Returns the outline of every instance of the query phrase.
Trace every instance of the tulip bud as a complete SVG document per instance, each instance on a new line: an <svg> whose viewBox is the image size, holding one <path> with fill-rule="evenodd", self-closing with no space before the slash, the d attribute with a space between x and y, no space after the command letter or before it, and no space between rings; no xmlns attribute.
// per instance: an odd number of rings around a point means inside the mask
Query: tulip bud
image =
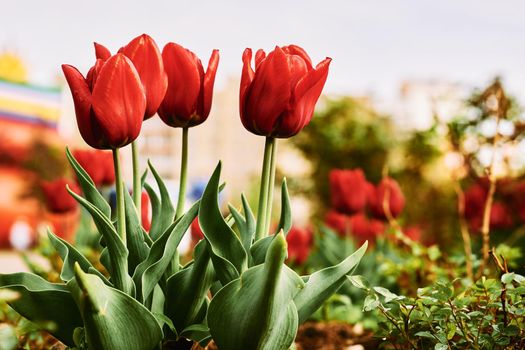
<svg viewBox="0 0 525 350"><path fill-rule="evenodd" d="M139 135L146 106L145 92L137 72L131 61L124 54L116 54L105 61L99 60L85 78L77 69L69 65L61 65L72 93L79 130L82 137L90 146L99 149L113 149L125 146L135 140Z"/></svg>
<svg viewBox="0 0 525 350"><path fill-rule="evenodd" d="M308 124L313 116L314 108L324 86L328 73L328 69L331 59L327 58L321 62L314 68L310 58L302 48L294 45L282 47L276 47L267 57L263 50L257 50L255 61L255 70L251 66L252 52L249 48L244 51L243 58L243 68L240 87L240 114L242 123L247 130L258 135L282 138L287 138L296 134Z"/></svg>
<svg viewBox="0 0 525 350"><path fill-rule="evenodd" d="M158 110L159 117L168 125L174 127L192 127L203 123L207 118L211 109L214 81L219 61L219 54L218 50L213 50L208 64L208 68L205 73L202 64L199 58L192 52L175 43L168 43L164 48L162 52L162 56L168 79L168 87L164 98Z"/></svg>
<svg viewBox="0 0 525 350"><path fill-rule="evenodd" d="M366 205L367 199L367 182L361 169L351 170L346 170L334 169L329 173L330 184L331 200L333 208L342 213L350 215L362 211Z"/></svg>
<svg viewBox="0 0 525 350"><path fill-rule="evenodd" d="M141 222L143 227L145 231L149 232L149 231L151 227L150 208L150 202L148 194L146 191L143 191L141 195Z"/></svg>

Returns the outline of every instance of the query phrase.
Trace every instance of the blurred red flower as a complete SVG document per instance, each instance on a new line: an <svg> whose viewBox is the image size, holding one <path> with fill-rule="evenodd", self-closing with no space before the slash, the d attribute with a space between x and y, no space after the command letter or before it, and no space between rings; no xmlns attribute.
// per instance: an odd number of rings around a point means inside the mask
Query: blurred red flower
<svg viewBox="0 0 525 350"><path fill-rule="evenodd" d="M393 178L385 177L381 181L374 190L370 190L370 195L369 199L370 209L373 216L380 219L386 219L387 217L384 206L386 205L394 218L400 215L404 208L405 204L405 198L397 182Z"/></svg>
<svg viewBox="0 0 525 350"><path fill-rule="evenodd" d="M196 243L197 242L204 238L204 234L200 226L199 221L197 216L193 221L190 227L192 241Z"/></svg>
<svg viewBox="0 0 525 350"><path fill-rule="evenodd" d="M145 229L148 233L151 227L150 208L150 202L148 194L146 191L143 191L141 195L141 222L144 229Z"/></svg>
<svg viewBox="0 0 525 350"><path fill-rule="evenodd" d="M66 185L74 192L79 193L80 189L75 182L62 178L52 181L42 181L40 185L43 193L47 209L53 213L66 213L75 210L78 206L78 204L74 198L67 192Z"/></svg>
<svg viewBox="0 0 525 350"><path fill-rule="evenodd" d="M362 169L348 170L335 169L330 172L329 176L332 207L338 211L350 215L361 211L365 208L367 201L367 182Z"/></svg>
<svg viewBox="0 0 525 350"><path fill-rule="evenodd" d="M288 250L288 261L292 263L300 265L306 262L310 254L311 249L313 242L313 235L311 231L307 229L303 228L299 228L294 226L290 230L286 238Z"/></svg>
<svg viewBox="0 0 525 350"><path fill-rule="evenodd" d="M83 149L77 149L72 152L74 157L82 167L90 176L97 187L104 185L112 185L115 181L115 177L112 154L113 153L99 150Z"/></svg>

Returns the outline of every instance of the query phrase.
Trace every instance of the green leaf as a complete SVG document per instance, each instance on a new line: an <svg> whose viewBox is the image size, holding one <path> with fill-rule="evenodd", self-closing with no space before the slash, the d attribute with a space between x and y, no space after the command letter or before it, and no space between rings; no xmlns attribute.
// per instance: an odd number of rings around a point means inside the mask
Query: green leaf
<svg viewBox="0 0 525 350"><path fill-rule="evenodd" d="M268 236L261 239L260 239L253 244L250 249L250 253L252 262L252 266L258 265L263 263L265 259L267 251L269 247L275 236L276 235L271 235L273 236Z"/></svg>
<svg viewBox="0 0 525 350"><path fill-rule="evenodd" d="M377 295L373 294L375 295L369 295L365 298L363 307L363 311L371 311L375 309L380 305Z"/></svg>
<svg viewBox="0 0 525 350"><path fill-rule="evenodd" d="M10 306L27 319L37 323L44 321L51 321L57 326L49 330L51 334L64 343L69 346L74 346L73 336L74 328L82 326L82 319L73 299L65 285L51 283L38 276L27 273L16 273L12 274L0 275L0 289L7 288L20 294L20 298L16 300L9 302Z"/></svg>
<svg viewBox="0 0 525 350"><path fill-rule="evenodd" d="M323 269L312 274L309 279L304 288L295 296L294 301L297 307L300 323L306 321L310 315L318 309L323 303L326 300L340 288L346 280L346 276L358 265L366 250L368 244L366 241L358 250L337 265Z"/></svg>
<svg viewBox="0 0 525 350"><path fill-rule="evenodd" d="M153 349L159 344L163 337L162 330L156 318L144 306L128 295L116 289L107 286L95 275L85 274L77 264L75 268L75 278L67 284L80 310L84 323L84 328L89 349L134 350L146 350Z"/></svg>
<svg viewBox="0 0 525 350"><path fill-rule="evenodd" d="M387 303L394 300L400 300L405 298L403 296L399 296L391 292L387 289L382 287L373 287L374 291L381 295L385 298L385 303Z"/></svg>
<svg viewBox="0 0 525 350"><path fill-rule="evenodd" d="M137 290L137 297L139 301L144 301L149 297L155 286L160 280L172 261L177 251L177 248L184 234L188 229L194 219L197 215L199 208L199 202L197 202L175 223L172 224L153 244L146 259L138 265L133 276Z"/></svg>
<svg viewBox="0 0 525 350"><path fill-rule="evenodd" d="M0 349L7 350L16 350L18 347L18 339L15 327L12 326L7 324L3 324L0 328Z"/></svg>
<svg viewBox="0 0 525 350"><path fill-rule="evenodd" d="M128 273L128 251L122 240L118 235L113 224L100 210L85 199L67 188L69 193L85 208L87 209L92 216L97 228L102 235L107 246L107 255L108 253L110 263L109 270L111 276L111 280L115 287L127 293L134 294L133 290L134 290L133 282Z"/></svg>
<svg viewBox="0 0 525 350"><path fill-rule="evenodd" d="M181 336L199 343L200 347L205 347L211 339L211 335L209 329L209 327L205 324L196 324L189 326L182 331Z"/></svg>
<svg viewBox="0 0 525 350"><path fill-rule="evenodd" d="M148 164L155 179L160 193L160 202L151 187L146 184L146 189L150 197L152 205L152 221L150 231L150 236L153 241L157 240L173 222L175 217L175 210L172 203L167 189L162 179L149 160Z"/></svg>
<svg viewBox="0 0 525 350"><path fill-rule="evenodd" d="M193 264L177 273L167 280L167 286L166 313L171 319L176 329L181 330L186 328L193 324L202 322L206 316L207 302L207 293L211 285L214 281L214 272L205 240L201 240L195 248L194 253L195 255Z"/></svg>
<svg viewBox="0 0 525 350"><path fill-rule="evenodd" d="M223 285L239 277L240 273L247 267L247 256L243 246L236 234L226 222L221 213L218 200L219 190L219 184L221 168L221 163L219 162L205 189L200 203L199 214L199 222L206 239L210 246L211 258L218 278Z"/></svg>
<svg viewBox="0 0 525 350"><path fill-rule="evenodd" d="M359 275L354 275L356 276L347 276L347 278L352 284L354 286L360 289L367 290L370 288L369 284L364 277Z"/></svg>
<svg viewBox="0 0 525 350"><path fill-rule="evenodd" d="M109 204L106 200L100 193L97 189L93 181L90 177L88 173L82 168L71 153L68 147L66 147L66 156L76 175L81 188L87 200L97 208L107 217L111 217L111 208Z"/></svg>
<svg viewBox="0 0 525 350"><path fill-rule="evenodd" d="M515 273L506 273L501 276L501 282L505 284L508 284L513 282L514 281Z"/></svg>
<svg viewBox="0 0 525 350"><path fill-rule="evenodd" d="M224 287L215 295L210 304L207 318L211 334L219 349L224 350L252 349L257 350L287 350L293 342L297 331L298 323L297 311L293 302L293 297L303 285L302 279L295 274L283 273L284 261L286 257L286 243L283 233L279 233L273 241L268 250L265 263L251 268L242 273L240 278L232 281Z"/></svg>
<svg viewBox="0 0 525 350"><path fill-rule="evenodd" d="M286 236L290 230L292 226L292 216L290 200L288 191L287 186L286 178L283 178L281 189L281 211L280 220L276 232L276 234L282 230Z"/></svg>
<svg viewBox="0 0 525 350"><path fill-rule="evenodd" d="M243 204L244 217L237 211L237 209L230 205L229 208L231 213L234 218L236 226L238 227L240 232L241 242L246 252L248 252L252 244L252 243L256 228L256 223L255 218L247 200L243 193L241 194L242 206Z"/></svg>
<svg viewBox="0 0 525 350"><path fill-rule="evenodd" d="M66 282L74 278L74 265L77 261L83 271L93 273L99 276L103 280L105 284L112 286L112 284L106 279L104 275L94 268L90 262L74 247L64 240L54 234L48 229L48 237L51 243L61 258L63 262L60 278Z"/></svg>
<svg viewBox="0 0 525 350"><path fill-rule="evenodd" d="M129 252L128 263L128 272L132 275L137 265L144 261L148 255L150 250L149 246L145 243L143 229L132 199L128 191L124 191L125 207L126 233L126 244Z"/></svg>

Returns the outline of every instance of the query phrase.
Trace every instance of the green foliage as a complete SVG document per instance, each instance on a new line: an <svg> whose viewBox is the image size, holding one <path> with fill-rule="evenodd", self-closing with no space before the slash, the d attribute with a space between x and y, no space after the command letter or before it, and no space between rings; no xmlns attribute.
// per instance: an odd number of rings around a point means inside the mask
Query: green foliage
<svg viewBox="0 0 525 350"><path fill-rule="evenodd" d="M379 328L375 335L383 338L386 344L392 344L398 349L521 349L525 344L525 277L512 273L503 274L500 280L483 278L469 288L456 290L457 281L441 280L428 287L419 289L416 297L408 297L397 295L382 287L371 288L355 277L350 279L353 285L366 291L367 295L364 305L364 310L377 310L380 319Z"/></svg>

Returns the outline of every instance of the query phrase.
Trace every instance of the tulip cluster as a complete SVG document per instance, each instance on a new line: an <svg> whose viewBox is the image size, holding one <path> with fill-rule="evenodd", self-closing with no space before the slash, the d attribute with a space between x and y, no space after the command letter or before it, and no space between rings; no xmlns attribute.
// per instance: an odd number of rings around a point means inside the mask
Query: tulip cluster
<svg viewBox="0 0 525 350"><path fill-rule="evenodd" d="M359 242L374 241L376 237L385 231L384 221L398 217L403 211L405 204L404 196L396 181L388 177L382 179L379 184L375 186L367 181L362 169L347 170L335 169L329 173L332 209L326 214L325 223L342 236L350 235Z"/></svg>

